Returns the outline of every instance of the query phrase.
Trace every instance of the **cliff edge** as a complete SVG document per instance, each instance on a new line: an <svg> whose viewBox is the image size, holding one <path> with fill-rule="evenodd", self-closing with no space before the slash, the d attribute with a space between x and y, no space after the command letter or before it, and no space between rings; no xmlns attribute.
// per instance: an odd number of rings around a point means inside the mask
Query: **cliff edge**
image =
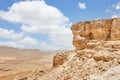
<svg viewBox="0 0 120 80"><path fill-rule="evenodd" d="M73 41L73 45L77 48L75 49L79 50L86 48L89 48L89 46L93 46L88 44L92 42L92 40L101 41L111 41L120 40L120 18L115 18L113 19L108 19L98 20L90 21L80 22L73 24L72 28L71 29L73 33L74 36ZM97 44L96 46L98 46Z"/></svg>
<svg viewBox="0 0 120 80"><path fill-rule="evenodd" d="M107 19L90 21L80 22L74 24L71 28L74 36L73 41L73 45L77 48L74 50L63 52L61 52L54 56L53 61L53 68L49 71L46 73L42 75L38 75L40 74L40 72L36 73L38 74L37 76L33 75L26 76L23 78L17 78L14 80L120 80L120 18L116 18L112 19Z"/></svg>

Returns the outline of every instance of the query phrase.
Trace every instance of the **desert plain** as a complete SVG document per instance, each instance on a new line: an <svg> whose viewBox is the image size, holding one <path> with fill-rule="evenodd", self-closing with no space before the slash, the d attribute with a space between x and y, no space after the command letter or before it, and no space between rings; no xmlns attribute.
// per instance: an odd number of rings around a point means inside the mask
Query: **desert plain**
<svg viewBox="0 0 120 80"><path fill-rule="evenodd" d="M55 52L47 51L43 51L35 49L20 49L9 47L4 46L0 46L0 80L12 80L19 75L20 76L29 75L27 74L32 74L32 72L39 71L37 70L42 71L43 71L51 68L52 66L52 59L55 54L53 53Z"/></svg>

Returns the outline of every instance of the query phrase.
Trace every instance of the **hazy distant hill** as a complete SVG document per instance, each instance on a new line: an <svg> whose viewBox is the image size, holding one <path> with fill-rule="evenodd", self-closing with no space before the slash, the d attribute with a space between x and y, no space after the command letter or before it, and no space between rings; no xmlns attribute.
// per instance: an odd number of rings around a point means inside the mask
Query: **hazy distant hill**
<svg viewBox="0 0 120 80"><path fill-rule="evenodd" d="M20 49L4 46L0 46L0 80L12 80L13 78L14 77L21 74L27 74L32 73L30 72L40 69L38 70L43 70L48 69L52 67L52 58L54 54L53 52L47 51L43 51L36 49Z"/></svg>

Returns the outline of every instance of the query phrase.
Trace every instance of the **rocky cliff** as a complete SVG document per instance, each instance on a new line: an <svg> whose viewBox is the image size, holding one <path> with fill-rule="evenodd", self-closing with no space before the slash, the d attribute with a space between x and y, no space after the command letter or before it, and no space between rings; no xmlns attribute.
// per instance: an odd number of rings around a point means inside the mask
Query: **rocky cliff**
<svg viewBox="0 0 120 80"><path fill-rule="evenodd" d="M73 45L77 48L74 50L65 52L61 52L54 56L53 61L53 68L49 71L42 75L40 75L39 76L40 72L36 73L33 75L26 76L22 78L16 79L14 80L120 80L120 18L116 18L112 19L96 20L93 21L79 22L73 25L72 28L71 27L74 36L73 41ZM38 74L36 77L35 75L37 74Z"/></svg>
<svg viewBox="0 0 120 80"><path fill-rule="evenodd" d="M99 46L95 43L98 41L103 41L116 40L120 40L120 18L116 18L112 19L108 19L98 20L91 21L79 22L73 25L71 29L72 29L73 35L74 35L73 44L76 48L76 49L80 50L85 48L89 48L91 46L96 46L94 45ZM96 40L96 42L92 44L88 44L94 41L91 40Z"/></svg>

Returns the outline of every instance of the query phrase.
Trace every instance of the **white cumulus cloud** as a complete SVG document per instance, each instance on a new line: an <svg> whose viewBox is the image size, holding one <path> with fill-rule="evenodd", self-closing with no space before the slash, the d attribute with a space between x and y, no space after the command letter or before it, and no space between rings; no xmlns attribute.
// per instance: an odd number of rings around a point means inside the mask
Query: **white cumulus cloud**
<svg viewBox="0 0 120 80"><path fill-rule="evenodd" d="M87 8L86 5L86 3L78 3L79 8L83 10Z"/></svg>
<svg viewBox="0 0 120 80"><path fill-rule="evenodd" d="M22 23L21 30L27 33L34 34L48 34L49 41L48 42L42 41L43 42L38 42L27 37L27 38L22 40L21 43L27 43L27 41L34 42L36 42L33 44L41 44L45 46L49 49L51 49L51 47L55 49L71 49L73 48L72 43L72 33L70 29L70 25L71 23L68 17L64 16L64 14L59 10L55 7L49 5L48 6L44 0L40 1L41 0L32 0L34 1L26 0L28 1L23 1L16 3L15 3L10 7L8 11L0 11L0 18L2 18L4 20L15 23ZM82 5L83 9L85 7L86 9L86 5L84 4ZM23 45L27 45L29 44L25 44Z"/></svg>
<svg viewBox="0 0 120 80"><path fill-rule="evenodd" d="M0 41L0 45L5 46L13 47L20 48L24 48L24 45L19 44L13 41Z"/></svg>
<svg viewBox="0 0 120 80"><path fill-rule="evenodd" d="M117 10L120 10L120 2L119 2L116 4L112 6Z"/></svg>
<svg viewBox="0 0 120 80"><path fill-rule="evenodd" d="M18 33L17 33L13 30L9 30L1 28L0 29L0 38L7 39L15 40L18 39L22 38L24 35L22 32Z"/></svg>
<svg viewBox="0 0 120 80"><path fill-rule="evenodd" d="M32 38L27 36L28 37L25 37L22 39L18 41L17 42L17 43L25 45L36 45L38 43L37 40L36 40Z"/></svg>

